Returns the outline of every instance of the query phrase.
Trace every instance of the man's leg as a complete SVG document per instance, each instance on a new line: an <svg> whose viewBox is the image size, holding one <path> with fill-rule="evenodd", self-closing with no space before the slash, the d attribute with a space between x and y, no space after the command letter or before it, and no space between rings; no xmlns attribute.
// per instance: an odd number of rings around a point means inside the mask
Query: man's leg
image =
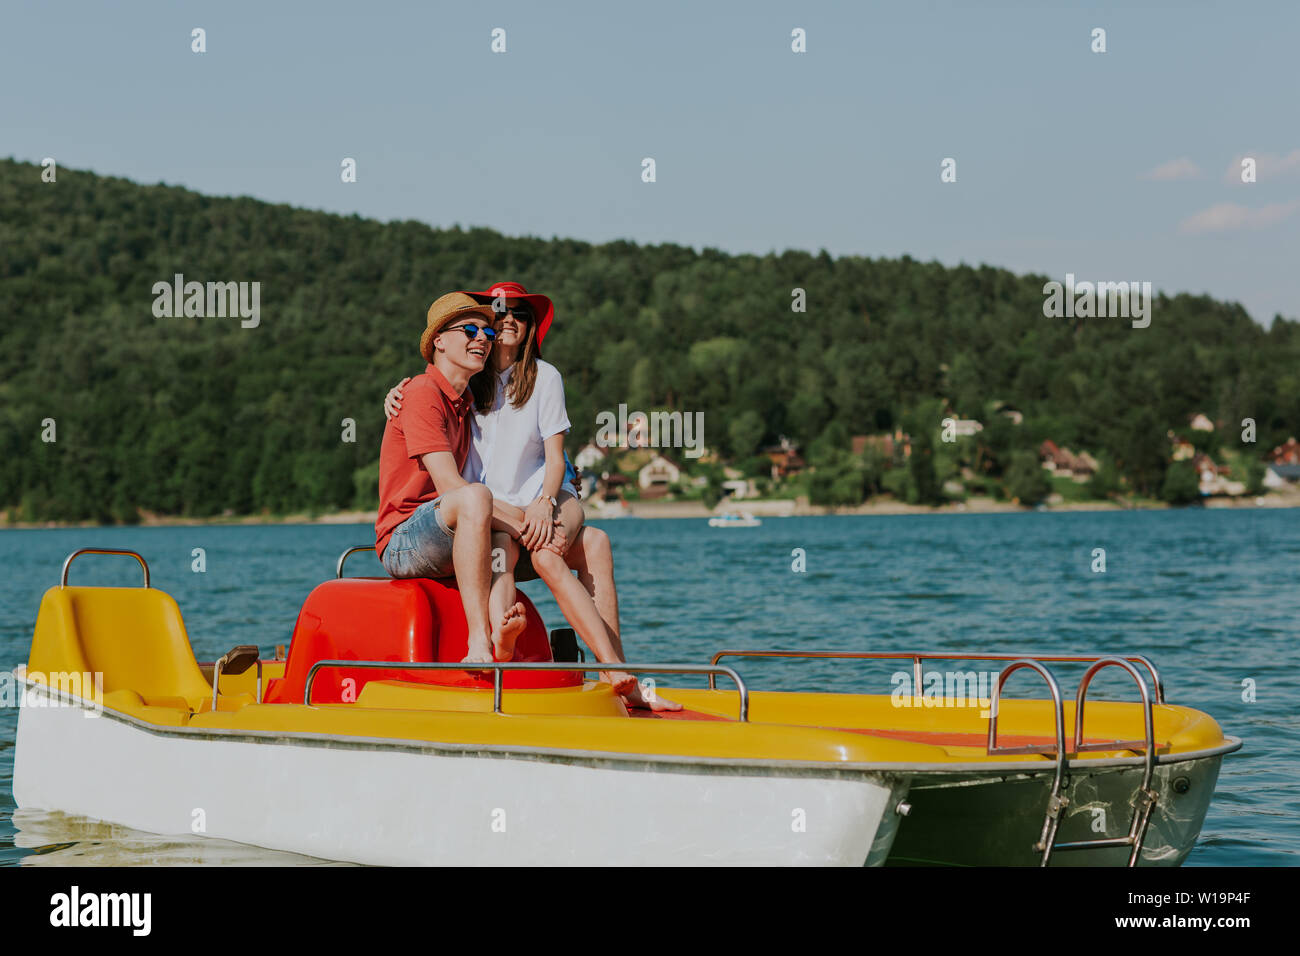
<svg viewBox="0 0 1300 956"><path fill-rule="evenodd" d="M464 662L491 662L493 658L488 606L490 583L490 548L492 497L486 486L480 483L471 483L440 496L439 507L443 520L454 534L452 553L453 567L467 621L468 652Z"/></svg>

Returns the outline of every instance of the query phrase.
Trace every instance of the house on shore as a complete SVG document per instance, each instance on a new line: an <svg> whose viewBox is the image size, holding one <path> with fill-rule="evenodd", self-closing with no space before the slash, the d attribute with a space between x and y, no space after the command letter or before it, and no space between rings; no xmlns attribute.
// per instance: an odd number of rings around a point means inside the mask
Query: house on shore
<svg viewBox="0 0 1300 956"><path fill-rule="evenodd" d="M1217 495L1238 496L1246 493L1245 482L1230 480L1230 466L1217 464L1210 456L1204 453L1197 453L1191 461L1198 478L1198 490L1202 496L1212 496Z"/></svg>
<svg viewBox="0 0 1300 956"><path fill-rule="evenodd" d="M651 498L667 494L669 487L679 481L681 477L680 469L664 456L656 454L638 473L638 485L641 490L642 497Z"/></svg>
<svg viewBox="0 0 1300 956"><path fill-rule="evenodd" d="M722 496L735 500L739 500L758 497L757 485L753 480L741 478L734 478L723 481L721 487Z"/></svg>
<svg viewBox="0 0 1300 956"><path fill-rule="evenodd" d="M1187 461L1193 459L1197 453L1194 445L1186 439L1176 435L1171 430L1168 434L1171 444L1171 461Z"/></svg>
<svg viewBox="0 0 1300 956"><path fill-rule="evenodd" d="M860 456L869 448L873 448L881 454L887 465L892 464L899 454L904 459L910 458L911 449L910 436L903 433L899 428L892 434L862 435L852 436L850 450L855 457Z"/></svg>
<svg viewBox="0 0 1300 956"><path fill-rule="evenodd" d="M1024 418L1023 412L1008 402L1001 400L996 400L993 407L996 413L1009 419L1013 424L1018 426L1023 424Z"/></svg>
<svg viewBox="0 0 1300 956"><path fill-rule="evenodd" d="M1276 447L1266 456L1266 471L1263 478L1263 486L1270 490L1287 490L1296 488L1300 483L1300 444L1293 435L1287 441Z"/></svg>
<svg viewBox="0 0 1300 956"><path fill-rule="evenodd" d="M1269 463L1277 465L1300 465L1300 444L1293 435L1284 443L1274 448L1268 456Z"/></svg>
<svg viewBox="0 0 1300 956"><path fill-rule="evenodd" d="M1095 474L1100 465L1087 451L1076 454L1048 439L1040 445L1038 455L1042 467L1054 475L1069 478L1078 483L1085 483Z"/></svg>
<svg viewBox="0 0 1300 956"><path fill-rule="evenodd" d="M630 483L628 477L619 472L613 472L602 475L595 483L595 492L591 499L608 503L618 501L623 498L622 487Z"/></svg>
<svg viewBox="0 0 1300 956"><path fill-rule="evenodd" d="M587 442L576 454L571 461L578 472L592 470L603 461L606 455L605 451L592 442Z"/></svg>
<svg viewBox="0 0 1300 956"><path fill-rule="evenodd" d="M803 470L806 464L799 452L798 446L782 435L779 444L764 448L761 453L768 458L771 464L771 477L773 481L782 480Z"/></svg>
<svg viewBox="0 0 1300 956"><path fill-rule="evenodd" d="M1269 464L1262 481L1263 486L1270 490L1294 489L1300 482L1300 465L1276 464Z"/></svg>

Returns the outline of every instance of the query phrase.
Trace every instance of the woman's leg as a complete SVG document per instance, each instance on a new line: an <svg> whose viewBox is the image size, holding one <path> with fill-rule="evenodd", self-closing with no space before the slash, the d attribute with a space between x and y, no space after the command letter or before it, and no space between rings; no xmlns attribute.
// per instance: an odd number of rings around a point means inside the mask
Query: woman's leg
<svg viewBox="0 0 1300 956"><path fill-rule="evenodd" d="M621 642L618 603L614 581L612 551L608 536L603 530L592 527L583 527L578 530L566 557L567 565L577 572L579 582L590 595L605 626L609 642L621 659L625 656Z"/></svg>
<svg viewBox="0 0 1300 956"><path fill-rule="evenodd" d="M579 580L592 598L605 625L609 641L622 660L623 654L620 638L617 597L614 586L612 552L607 534L599 529L584 527L585 516L580 502L569 493L563 491L559 497L559 522L569 546L565 556L569 567L578 572Z"/></svg>
<svg viewBox="0 0 1300 956"><path fill-rule="evenodd" d="M526 624L525 610L521 602L517 601L515 578L515 568L520 552L518 543L503 532L493 532L491 540L491 581L488 604L489 620L492 624L493 657L498 661L512 660L516 641Z"/></svg>
<svg viewBox="0 0 1300 956"><path fill-rule="evenodd" d="M560 498L560 522L570 544L566 556L566 566L578 572L577 580L583 592L588 595L604 627L606 642L613 654L612 661L626 661L626 656L621 642L618 603L614 579L612 549L608 535L601 529L583 526L582 506L570 494ZM651 695L647 698L642 695L640 685L634 682L622 694L630 705L668 711L680 710L682 705ZM573 580L566 570L565 577Z"/></svg>
<svg viewBox="0 0 1300 956"><path fill-rule="evenodd" d="M609 639L605 625L589 593L570 571L563 557L548 549L541 549L531 553L534 570L551 590L562 613L599 662L614 664L622 662L622 658ZM601 673L603 678L612 684L616 693L627 694L637 686L635 677L623 671L612 670Z"/></svg>

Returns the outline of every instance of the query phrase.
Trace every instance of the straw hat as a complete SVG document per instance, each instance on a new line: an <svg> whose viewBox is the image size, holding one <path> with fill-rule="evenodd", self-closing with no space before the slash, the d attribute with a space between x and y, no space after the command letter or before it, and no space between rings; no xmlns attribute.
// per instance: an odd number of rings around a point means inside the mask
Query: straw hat
<svg viewBox="0 0 1300 956"><path fill-rule="evenodd" d="M461 292L451 292L440 297L432 303L428 311L427 324L420 341L420 352L426 362L433 362L433 339L445 328L461 317L470 314L476 314L490 322L494 319L491 307L481 304L468 294Z"/></svg>

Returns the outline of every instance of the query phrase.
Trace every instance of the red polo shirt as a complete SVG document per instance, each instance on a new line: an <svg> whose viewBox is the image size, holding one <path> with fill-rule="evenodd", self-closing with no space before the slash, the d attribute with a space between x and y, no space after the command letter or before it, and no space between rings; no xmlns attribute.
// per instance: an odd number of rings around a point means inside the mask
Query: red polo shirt
<svg viewBox="0 0 1300 956"><path fill-rule="evenodd" d="M471 441L469 417L473 407L473 399L468 387L462 396L433 364L428 364L424 374L414 377L403 389L402 406L397 415L387 422L381 446L379 485L380 504L376 524L376 551L382 555L394 529L404 521L422 504L436 499L438 495L431 477L421 461L422 456L432 452L452 451L458 470L464 468Z"/></svg>

